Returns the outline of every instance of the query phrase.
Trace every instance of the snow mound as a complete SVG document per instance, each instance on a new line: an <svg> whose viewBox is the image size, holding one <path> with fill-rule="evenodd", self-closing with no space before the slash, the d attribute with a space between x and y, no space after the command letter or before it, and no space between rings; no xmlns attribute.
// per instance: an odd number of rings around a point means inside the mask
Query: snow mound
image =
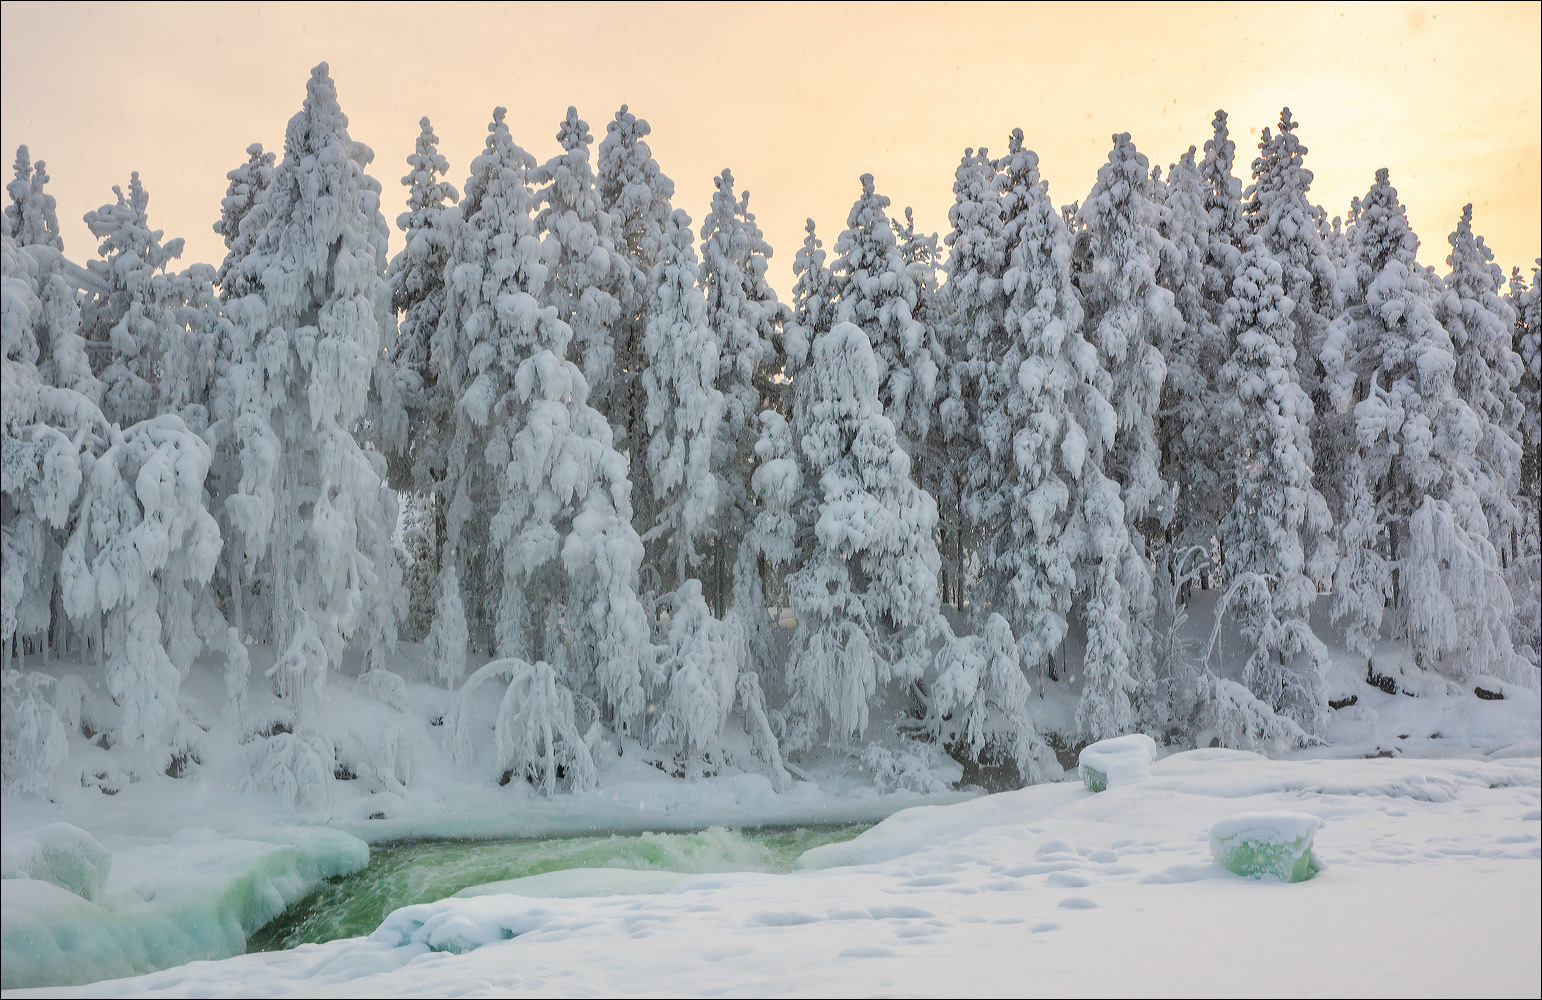
<svg viewBox="0 0 1542 1000"><path fill-rule="evenodd" d="M480 898L441 901L404 907L391 913L367 940L396 948L419 947L431 952L465 954L485 945L511 939L540 927L554 912L546 907L524 907L513 905L507 896L489 896Z"/></svg>
<svg viewBox="0 0 1542 1000"><path fill-rule="evenodd" d="M1315 833L1324 823L1314 815L1296 812L1268 812L1244 814L1220 820L1212 826L1210 835L1211 853L1215 860L1234 874L1255 878L1271 876L1283 882L1300 882L1311 878L1323 868L1312 850Z"/></svg>
<svg viewBox="0 0 1542 1000"><path fill-rule="evenodd" d="M188 831L168 843L108 855L113 877L94 901L49 881L30 878L9 879L5 882L0 938L0 984L4 989L81 984L155 971L198 960L226 958L244 953L247 937L310 892L320 880L355 871L368 863L368 845L349 835L325 829L278 829L252 835L266 840L218 840L206 831ZM5 868L10 871L12 847L7 847ZM50 844L62 843L65 835L54 833ZM86 857L90 846L77 849Z"/></svg>
<svg viewBox="0 0 1542 1000"><path fill-rule="evenodd" d="M1132 734L1098 741L1087 746L1079 754L1079 770L1085 786L1093 792L1100 792L1112 787L1136 782L1148 776L1156 757L1156 745L1150 737L1143 734Z"/></svg>
<svg viewBox="0 0 1542 1000"><path fill-rule="evenodd" d="M468 898L506 894L535 898L579 898L621 895L647 895L667 892L680 882L693 876L687 873L668 871L643 871L608 868L574 868L511 879L469 887L456 893L454 898Z"/></svg>
<svg viewBox="0 0 1542 1000"><path fill-rule="evenodd" d="M104 890L111 870L112 854L87 832L67 823L58 822L42 826L5 841L3 849L3 879L29 879L52 884L94 903Z"/></svg>

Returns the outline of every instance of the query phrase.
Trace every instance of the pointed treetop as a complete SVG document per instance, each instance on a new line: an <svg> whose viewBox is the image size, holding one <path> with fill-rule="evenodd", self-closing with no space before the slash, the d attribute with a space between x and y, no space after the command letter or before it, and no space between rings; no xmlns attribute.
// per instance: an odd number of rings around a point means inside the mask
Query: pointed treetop
<svg viewBox="0 0 1542 1000"><path fill-rule="evenodd" d="M431 224L435 220L417 217L417 213L427 210L436 211L446 204L455 204L459 199L459 193L454 185L443 179L449 168L448 160L437 148L439 140L432 128L430 119L425 116L420 119L420 134L415 144L414 152L407 157L409 172L401 178L401 183L408 188L407 211L398 216L395 224L405 232L416 225Z"/></svg>
<svg viewBox="0 0 1542 1000"><path fill-rule="evenodd" d="M646 120L638 118L629 111L629 105L623 104L617 112L613 120L607 124L607 141L613 136L617 142L624 144L634 144L651 133L651 127Z"/></svg>
<svg viewBox="0 0 1542 1000"><path fill-rule="evenodd" d="M111 259L125 254L133 255L135 262L148 266L151 271L161 271L171 260L180 257L185 241L180 237L162 244L163 231L150 229L147 213L148 194L135 170L131 175L127 198L119 185L112 188L117 202L86 213L83 220L94 236L101 240L98 252L100 256ZM99 262L92 262L93 270Z"/></svg>
<svg viewBox="0 0 1542 1000"><path fill-rule="evenodd" d="M1228 115L1224 109L1217 109L1212 122L1213 136L1204 145L1205 160L1213 160L1229 172L1233 168L1235 156L1235 143L1229 138Z"/></svg>
<svg viewBox="0 0 1542 1000"><path fill-rule="evenodd" d="M624 104L607 125L607 134L598 147L597 187L602 207L616 217L627 251L635 258L638 275L634 284L645 284L647 272L658 257L675 190L675 184L661 169L645 139L651 132L650 123L633 115Z"/></svg>
<svg viewBox="0 0 1542 1000"><path fill-rule="evenodd" d="M29 149L27 145L23 144L17 147L16 158L14 162L14 178L19 181L29 181L32 175L32 168Z"/></svg>
<svg viewBox="0 0 1542 1000"><path fill-rule="evenodd" d="M18 147L14 170L15 178L6 186L11 202L4 210L5 232L12 237L22 246L42 245L63 251L63 242L59 230L55 199L44 190L49 180L44 161L31 162L28 148L23 145Z"/></svg>
<svg viewBox="0 0 1542 1000"><path fill-rule="evenodd" d="M557 140L565 151L571 152L581 147L586 149L593 141L593 137L586 122L579 118L576 107L570 105L556 135Z"/></svg>
<svg viewBox="0 0 1542 1000"><path fill-rule="evenodd" d="M1352 236L1358 262L1377 273L1393 260L1397 260L1410 270L1415 267L1419 240L1410 225L1396 189L1390 183L1388 168L1379 168L1376 173L1376 181L1365 196L1358 200L1355 226Z"/></svg>
<svg viewBox="0 0 1542 1000"><path fill-rule="evenodd" d="M291 120L286 140L286 155L292 150L307 150L319 148L318 134L345 132L349 123L339 104L335 82L330 78L328 63L322 62L312 70L302 111Z"/></svg>
<svg viewBox="0 0 1542 1000"><path fill-rule="evenodd" d="M1453 252L1445 260L1453 271L1453 277L1463 281L1481 280L1485 286L1482 291L1498 291L1503 283L1502 271L1497 265L1492 263L1494 255L1481 235L1475 234L1472 227L1473 205L1469 203L1464 206L1461 217L1456 228L1447 238Z"/></svg>
<svg viewBox="0 0 1542 1000"><path fill-rule="evenodd" d="M1292 120L1289 109L1282 110L1277 137L1267 127L1262 130L1259 145L1260 154L1252 163L1254 185L1247 194L1251 199L1248 211L1257 213L1266 196L1275 192L1283 192L1303 196L1309 191L1314 178L1313 172L1304 167L1304 157L1308 150L1294 133L1299 124Z"/></svg>

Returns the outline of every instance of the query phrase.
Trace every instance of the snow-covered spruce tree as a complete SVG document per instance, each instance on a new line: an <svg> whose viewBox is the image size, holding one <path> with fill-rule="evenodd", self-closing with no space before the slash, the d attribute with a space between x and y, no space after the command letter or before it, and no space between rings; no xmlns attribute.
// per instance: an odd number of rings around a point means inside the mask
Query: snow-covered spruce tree
<svg viewBox="0 0 1542 1000"><path fill-rule="evenodd" d="M489 544L490 517L498 502L499 469L487 461L488 447L503 432L494 406L509 393L513 365L556 337L537 328L558 321L533 300L548 278L532 216L535 201L528 182L535 160L513 142L501 108L495 109L483 152L474 160L459 209L449 211L445 226L451 238L443 314L431 339L432 367L451 404L439 501L445 512L445 534L441 542L440 600L430 641L448 648L468 642L484 652L494 653L500 575ZM521 317L495 308L501 294L529 311ZM462 623L469 633L456 637L450 625Z"/></svg>
<svg viewBox="0 0 1542 1000"><path fill-rule="evenodd" d="M385 274L393 313L401 317L393 338L386 334L385 359L376 367L374 388L377 394L379 415L375 432L391 462L392 486L431 496L443 477L450 430L451 402L433 367L431 342L445 308L445 270L450 254L451 232L445 221L446 210L460 200L456 187L445 179L449 167L428 118L423 116L413 152L407 157L408 171L400 181L407 190L406 211L398 215L395 223L404 236L403 248L391 259ZM433 540L434 554L442 541L436 534Z"/></svg>
<svg viewBox="0 0 1542 1000"><path fill-rule="evenodd" d="M1156 281L1165 242L1159 232L1161 203L1146 160L1125 133L1114 135L1114 147L1077 216L1087 235L1090 257L1089 268L1079 275L1089 341L1095 343L1113 381L1109 398L1117 410L1117 429L1102 469L1117 488L1127 539L1098 539L1110 510L1105 502L1087 518L1101 560L1121 548L1117 594L1104 583L1112 579L1100 569L1094 587L1104 591L1088 603L1088 612L1111 613L1123 618L1123 628L1108 632L1109 642L1127 642L1124 649L1101 662L1094 661L1093 624L1088 622L1089 644L1077 724L1084 735L1094 739L1117 734L1105 726L1123 717L1118 691L1150 689L1155 679L1153 629L1156 609L1152 544L1172 516L1170 488L1161 475L1156 419L1167 368L1157 344L1172 342L1183 321L1170 292ZM1159 719L1164 707L1147 698L1141 706L1146 718Z"/></svg>
<svg viewBox="0 0 1542 1000"><path fill-rule="evenodd" d="M59 275L50 275L8 234L3 243L3 350L0 387L0 544L0 659L9 677L14 653L24 656L32 649L47 655L51 641L62 629L50 629L63 537L75 513L89 452L105 439L109 426L92 400L73 386L54 383L46 378L46 351L80 338L63 319L60 307L73 314L76 300ZM58 285L52 304L46 298L48 285Z"/></svg>
<svg viewBox="0 0 1542 1000"><path fill-rule="evenodd" d="M607 126L605 138L600 142L596 170L596 182L601 210L610 214L617 247L626 261L625 279L617 284L621 313L614 330L614 384L606 414L612 425L617 450L627 455L634 477L634 505L640 518L648 521L653 513L647 504L651 498L635 478L647 458L648 442L640 437L646 403L639 380L645 364L641 357L647 324L651 276L661 254L675 185L661 170L645 139L652 131L647 121L636 117L624 104Z"/></svg>
<svg viewBox="0 0 1542 1000"><path fill-rule="evenodd" d="M1162 477L1174 488L1174 509L1168 528L1171 543L1179 552L1197 545L1208 553L1226 509L1230 477L1225 456L1227 449L1221 422L1215 419L1221 404L1216 386L1220 366L1226 362L1227 346L1220 325L1216 300L1207 293L1208 267L1213 267L1212 248L1229 247L1230 232L1212 232L1213 221L1206 203L1215 192L1207 190L1209 181L1196 163L1193 146L1168 171L1160 228L1164 241L1157 281L1172 293L1183 324L1170 332L1174 340L1157 345L1167 360L1167 377L1162 397L1159 426Z"/></svg>
<svg viewBox="0 0 1542 1000"><path fill-rule="evenodd" d="M459 727L476 684L498 675L510 681L498 722L500 768L535 768L531 779L546 786L554 739L569 754L587 756L587 748L560 735L531 742L513 733L575 733L577 706L623 732L640 733L644 704L643 671L652 665L648 623L635 589L644 547L632 526L625 459L612 449L609 424L587 401L587 386L576 364L566 360L571 331L552 305L541 305L547 274L532 217L531 158L512 141L501 108L495 110L485 150L473 163L450 260L446 313L434 341L434 359L456 399L455 430L445 487L451 499L443 573L455 571L472 630L490 626L499 658L476 673L462 689ZM458 759L468 765L471 746L454 735ZM520 700L526 690L546 708L537 709ZM441 604L434 628L450 609Z"/></svg>
<svg viewBox="0 0 1542 1000"><path fill-rule="evenodd" d="M980 387L989 366L997 362L1005 350L1003 312L1006 300L1001 279L1007 265L1002 229L1004 220L998 166L983 148L966 150L955 173L953 206L949 209L950 232L943 238L949 252L944 271L942 318L933 330L938 353L949 360L940 371L934 438L939 431L946 446L936 476L952 476L959 518L951 525L943 511L944 592L951 590L954 605L963 605L965 564L975 540L966 506L970 491L982 488L988 468L972 464L981 447Z"/></svg>
<svg viewBox="0 0 1542 1000"><path fill-rule="evenodd" d="M394 640L401 595L400 573L390 541L397 516L395 494L384 486L385 459L361 447L354 435L366 408L369 382L390 308L383 279L387 229L380 211L380 185L364 171L374 154L351 137L325 62L313 69L302 109L289 121L283 157L262 200L266 222L234 277L233 360L218 386L221 429L241 463L241 480L224 501L226 519L247 557L247 578L264 577L266 630L277 657L271 675L279 692L303 720L309 693L317 692L350 643L364 650L369 669L379 669Z"/></svg>
<svg viewBox="0 0 1542 1000"><path fill-rule="evenodd" d="M927 330L917 313L922 294L900 251L886 211L891 202L887 197L876 193L871 173L861 176L862 192L848 215L847 226L836 243L832 270L837 287L836 320L859 325L869 340L878 369L880 401L914 466L922 465L937 389L938 373Z"/></svg>
<svg viewBox="0 0 1542 1000"><path fill-rule="evenodd" d="M112 188L117 201L85 214L84 222L100 243L97 254L104 259L90 261L87 266L105 288L85 298L81 308L82 334L103 387L102 408L109 421L126 427L156 413L159 377L167 344L178 337L180 284L165 272L168 264L182 255L183 239L162 242L163 231L151 229L147 217L148 194L135 171L131 176L127 198L120 186Z"/></svg>
<svg viewBox="0 0 1542 1000"><path fill-rule="evenodd" d="M1514 311L1502 293L1504 278L1483 238L1472 231L1472 207L1469 203L1448 241L1452 250L1446 261L1450 269L1437 293L1435 316L1451 338L1456 360L1455 394L1467 403L1481 424L1474 452L1473 485L1487 515L1490 539L1506 565L1518 554L1523 525L1519 505L1522 448L1518 439L1523 407L1516 392L1524 366L1513 348Z"/></svg>
<svg viewBox="0 0 1542 1000"><path fill-rule="evenodd" d="M729 606L741 545L756 515L750 482L760 412L777 401L771 377L775 369L777 331L786 313L765 275L772 252L748 208L749 192L736 196L732 172L726 169L714 180L715 192L701 231L701 282L707 303L707 323L718 345L718 371L716 387L723 397L723 418L714 447L713 472L720 486L710 559L703 581L708 604L721 615Z"/></svg>
<svg viewBox="0 0 1542 1000"><path fill-rule="evenodd" d="M1474 453L1482 422L1455 390L1456 360L1449 335L1436 318L1430 275L1415 261L1418 243L1384 168L1365 197L1356 201L1350 233L1351 257L1338 286L1345 308L1330 329L1323 350L1325 381L1334 408L1348 420L1351 446L1341 491L1344 511L1332 609L1336 620L1346 620L1349 648L1366 658L1368 674L1387 606L1392 606L1391 635L1410 640L1416 665L1461 679L1478 670L1518 679L1518 663L1508 635L1511 601L1474 481Z"/></svg>
<svg viewBox="0 0 1542 1000"><path fill-rule="evenodd" d="M171 286L169 300L173 307L173 318L165 329L166 336L161 342L160 371L154 409L156 413L176 413L196 433L203 434L211 420L209 408L218 375L221 370L223 331L229 320L222 316L215 279L217 271L211 264L195 263L182 272L167 276Z"/></svg>
<svg viewBox="0 0 1542 1000"><path fill-rule="evenodd" d="M1249 231L1262 237L1266 248L1282 266L1286 296L1296 305L1291 315L1296 328L1294 339L1302 387L1313 401L1318 421L1312 432L1318 484L1332 507L1341 502L1337 492L1344 468L1346 440L1327 416L1331 408L1322 388L1323 373L1320 358L1328 327L1338 313L1336 255L1322 233L1325 212L1307 199L1314 174L1303 165L1307 150L1296 134L1298 126L1287 107L1281 113L1278 135L1264 127L1258 146L1260 153L1252 162L1252 181L1244 193L1244 210Z"/></svg>
<svg viewBox="0 0 1542 1000"><path fill-rule="evenodd" d="M814 336L833 325L836 290L833 276L826 263L827 255L816 233L814 219L806 219L804 242L795 255L793 266L794 282L788 316L785 324L783 344L788 377L793 378L806 362ZM784 399L781 411L784 417L790 416L794 408L791 399Z"/></svg>
<svg viewBox="0 0 1542 1000"><path fill-rule="evenodd" d="M5 259L4 614L7 667L13 637L47 651L50 640L62 649L68 614L91 644L83 653L105 663L107 688L123 711L114 741L158 746L177 716L176 694L181 678L202 645L193 627L194 595L212 571L220 546L218 531L203 505L203 484L209 461L209 446L171 413L119 430L76 385L50 385L36 365L41 342L73 356L80 353L75 317L61 316L61 301L73 312L75 297L58 273L48 276L47 300L35 294L41 270L26 251L7 238ZM56 592L61 615L53 616ZM76 363L52 367L68 372Z"/></svg>
<svg viewBox="0 0 1542 1000"><path fill-rule="evenodd" d="M878 369L865 335L857 325L841 321L814 341L809 371L809 428L802 441L804 474L819 484L813 548L799 569L787 579L797 624L787 664L789 699L787 744L794 749L809 749L817 740L838 747L861 738L867 729L874 699L881 689L910 691L927 667L927 641L939 624L938 557L934 542L935 502L911 480L909 461L879 400Z"/></svg>
<svg viewBox="0 0 1542 1000"><path fill-rule="evenodd" d="M49 178L44 161L31 162L28 146L18 146L12 180L6 185L10 201L4 210L5 234L14 239L19 246L46 246L58 251L63 250L54 197L45 191Z"/></svg>
<svg viewBox="0 0 1542 1000"><path fill-rule="evenodd" d="M618 244L615 219L602 207L589 155L593 139L587 123L580 119L575 108L569 107L555 137L563 150L531 174L531 182L538 187L536 225L545 244L544 254L550 268L550 280L545 283L542 303L556 308L558 317L573 331L568 355L579 367L589 388L590 405L608 415L616 378L615 332L622 315L621 297L632 276Z"/></svg>
<svg viewBox="0 0 1542 1000"><path fill-rule="evenodd" d="M64 610L73 620L101 617L107 688L123 712L114 743L131 743L142 738L147 746L158 745L178 720L177 694L183 676L202 647L186 610L162 623L162 591L175 591L182 609L192 607L186 591L209 581L222 545L215 521L203 506L203 482L210 463L210 447L171 413L137 422L125 430L111 427L105 449L90 462L76 520L62 555L60 579Z"/></svg>
<svg viewBox="0 0 1542 1000"><path fill-rule="evenodd" d="M228 181L226 194L221 203L221 216L213 225L213 230L223 238L227 253L216 273L215 282L221 289L222 298L228 299L231 292L229 281L239 270L241 261L250 251L257 235L266 223L266 215L259 210L243 234L243 227L249 215L261 205L263 194L271 183L276 157L272 151L265 152L260 142L247 146L248 160L225 174Z"/></svg>
<svg viewBox="0 0 1542 1000"><path fill-rule="evenodd" d="M815 497L803 477L799 462L795 430L782 415L771 409L760 414L761 432L755 447L756 467L751 484L761 506L744 544L741 559L748 565L754 565L774 582L785 583L786 574L798 563L798 555L811 544ZM757 669L768 667L771 661L771 623L762 586L762 572L743 574L735 586L751 589L746 593L736 593L735 604L740 607L739 623L746 633L740 637L747 644L742 661ZM806 416L807 407L800 406L800 416ZM799 381L807 381L806 375L800 374Z"/></svg>
<svg viewBox="0 0 1542 1000"><path fill-rule="evenodd" d="M1518 393L1523 410L1519 438L1522 444L1522 494L1530 498L1533 505L1532 517L1536 518L1536 508L1542 501L1542 479L1539 475L1539 458L1542 454L1542 259L1538 259L1528 285L1517 267L1511 279L1510 296L1516 319L1512 342L1514 349L1522 364Z"/></svg>
<svg viewBox="0 0 1542 1000"><path fill-rule="evenodd" d="M650 522L638 525L651 550L649 562L658 575L658 593L673 592L703 563L702 543L712 529L719 488L711 461L723 411L723 396L714 386L718 372L717 344L706 324L706 303L701 291L690 217L677 209L667 222L652 274L646 331L641 346L641 382L646 405L644 412L645 428L639 435L648 444L638 479L651 494L647 509L655 512Z"/></svg>
<svg viewBox="0 0 1542 1000"><path fill-rule="evenodd" d="M1210 240L1206 255L1206 294L1212 302L1223 304L1228 295L1230 278L1240 254L1243 237L1250 231L1242 200L1242 183L1234 174L1236 147L1229 134L1228 117L1224 110L1217 110L1212 122L1213 136L1205 142L1198 169L1202 179Z"/></svg>
<svg viewBox="0 0 1542 1000"><path fill-rule="evenodd" d="M792 298L786 317L783 340L786 385L781 392L777 412L784 422L790 422L790 441L801 437L807 415L806 394L810 383L805 374L813 339L833 325L836 290L833 276L826 263L826 253L816 233L814 219L807 219L804 242L794 257ZM763 413L761 417L761 441L769 429ZM761 457L761 443L756 444L756 455ZM788 496L789 511L794 500Z"/></svg>
<svg viewBox="0 0 1542 1000"><path fill-rule="evenodd" d="M942 259L938 233L917 233L911 207L905 207L903 224L891 219L898 251L918 295L913 317L923 328L934 371L932 410L946 401L946 393L955 365L968 363L950 342L945 328L948 311L939 281ZM961 608L963 597L960 547L958 543L963 519L960 507L961 485L952 445L954 436L933 415L915 458L918 483L938 501L938 549L960 554L947 564L950 571L939 576L944 600Z"/></svg>
<svg viewBox="0 0 1542 1000"><path fill-rule="evenodd" d="M979 343L1001 353L981 358L977 380L977 447L969 460L970 476L964 504L980 546L981 576L975 591L975 606L1002 615L1018 638L1018 657L1025 671L1053 674L1052 660L1064 640L1084 534L1069 530L1072 492L1089 450L1088 439L1113 431L1113 417L1097 388L1085 396L1082 383L1107 382L1095 350L1083 339L1081 306L1071 278L1071 238L1040 177L1037 154L1023 147L1022 130L1013 130L1008 155L1000 161L1000 195L1004 218L999 237L1008 265L999 282L1006 299L998 316L1002 331L982 333Z"/></svg>
<svg viewBox="0 0 1542 1000"><path fill-rule="evenodd" d="M1334 558L1329 508L1313 484L1310 432L1313 405L1300 385L1294 355L1293 303L1284 295L1282 266L1268 254L1259 237L1251 235L1231 281L1232 292L1221 321L1234 350L1220 374L1226 403L1224 424L1231 454L1230 508L1219 527L1225 561L1223 572L1235 592L1228 603L1252 649L1243 671L1243 684L1268 707L1296 721L1307 732L1320 734L1327 719L1327 650L1310 627L1310 613L1320 585L1331 575Z"/></svg>
<svg viewBox="0 0 1542 1000"><path fill-rule="evenodd" d="M1542 649L1542 556L1542 528L1539 524L1539 513L1542 509L1542 481L1539 477L1539 451L1542 447L1542 286L1542 259L1528 284L1517 267L1513 272L1509 288L1509 300L1516 315L1512 343L1522 365L1518 393L1523 415L1516 436L1522 447L1519 488L1522 523L1520 542L1512 570L1512 593L1516 595L1516 640L1529 649L1531 662L1536 666Z"/></svg>

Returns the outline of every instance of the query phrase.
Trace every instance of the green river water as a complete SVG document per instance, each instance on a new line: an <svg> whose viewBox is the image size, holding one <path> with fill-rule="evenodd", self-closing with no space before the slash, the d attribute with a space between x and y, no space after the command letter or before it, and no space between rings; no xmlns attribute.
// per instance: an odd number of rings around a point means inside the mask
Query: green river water
<svg viewBox="0 0 1542 1000"><path fill-rule="evenodd" d="M471 886L576 868L602 868L689 873L746 871L759 872L791 872L800 854L816 846L849 840L868 827L864 825L730 830L716 827L689 834L652 833L545 839L478 841L454 840L387 843L372 846L369 864L360 872L325 882L316 893L288 910L249 939L247 952L271 951L372 933L390 912L404 906L443 899Z"/></svg>

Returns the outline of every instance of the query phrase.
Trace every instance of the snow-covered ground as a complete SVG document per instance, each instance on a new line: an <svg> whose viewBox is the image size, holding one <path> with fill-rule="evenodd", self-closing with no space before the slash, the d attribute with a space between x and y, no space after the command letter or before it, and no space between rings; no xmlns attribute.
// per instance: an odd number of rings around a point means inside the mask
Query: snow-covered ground
<svg viewBox="0 0 1542 1000"><path fill-rule="evenodd" d="M806 853L794 875L717 874L688 877L657 893L595 897L591 869L573 886L583 898L550 898L560 886L542 886L544 898L496 893L399 909L371 937L201 963L57 995L464 995L518 991L544 994L1536 994L1542 989L1542 790L1537 759L1272 761L1235 751L1200 750L1165 757L1149 777L1098 795L1069 780L949 805L918 807L892 817L848 843ZM1233 876L1210 859L1208 833L1215 822L1247 812L1285 810L1318 816L1316 853L1326 867L1316 878L1295 885ZM625 874L630 890L664 889Z"/></svg>

